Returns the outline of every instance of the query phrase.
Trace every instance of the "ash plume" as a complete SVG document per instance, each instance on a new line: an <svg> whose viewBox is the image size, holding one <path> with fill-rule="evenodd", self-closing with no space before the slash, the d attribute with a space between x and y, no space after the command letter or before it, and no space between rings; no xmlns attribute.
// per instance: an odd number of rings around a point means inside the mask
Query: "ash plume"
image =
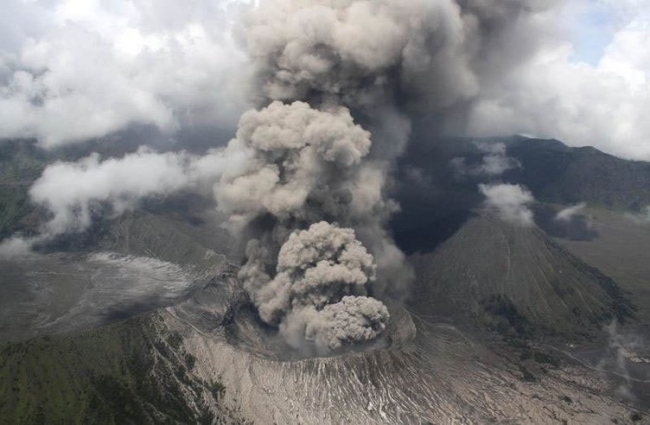
<svg viewBox="0 0 650 425"><path fill-rule="evenodd" d="M283 245L278 256L277 273L274 279L254 293L261 298L255 302L260 306L260 316L269 323L277 322L292 308L311 306L321 309L344 295L366 295L366 286L375 280L376 266L372 257L356 238L353 230L339 228L326 222L321 222L313 225L307 230L293 233Z"/></svg>
<svg viewBox="0 0 650 425"><path fill-rule="evenodd" d="M265 279L259 274L254 274L257 280L246 280L246 286L259 310L260 317L269 324L276 324L287 341L296 348L301 348L305 341L313 342L320 353L339 349L346 345L375 339L385 329L389 316L388 310L380 301L366 296L376 278L376 266L373 258L356 238L353 229L342 229L325 221L311 225L308 230L294 232L283 245L278 256L276 274L272 280ZM239 276L251 276L245 268Z"/></svg>
<svg viewBox="0 0 650 425"><path fill-rule="evenodd" d="M383 333L390 316L386 307L382 302L370 297L346 296L340 302L327 305L320 312L311 307L300 310L292 316L290 321L292 325L298 324L298 330L302 330L300 323L304 323L304 332L306 340L314 342L318 353L325 354L332 351L336 351L346 346L365 343L374 340ZM290 341L296 329L284 327L282 331Z"/></svg>
<svg viewBox="0 0 650 425"><path fill-rule="evenodd" d="M635 159L647 159L650 152L646 139L650 131L645 119L650 97L643 88L648 80L648 55L642 54L650 15L647 3L639 0L603 1L566 0L335 0L193 0L188 8L169 2L132 1L117 8L112 2L39 1L4 0L0 32L0 138L36 138L41 146L48 148L105 137L133 126L155 127L167 137L193 129L232 132L241 113L249 108L248 91L253 88L262 107L268 99L321 101L327 98L366 110L379 132L373 131L374 151L393 156L403 148L410 126L409 118L415 109L438 127L477 137L523 134L562 140L572 146L595 145L601 150ZM612 38L603 49L600 61L592 63L580 55L581 45L574 37L574 25L583 30L583 10L595 8L614 25L603 25ZM252 62L257 77L249 87L248 71ZM248 17L241 22L240 11Z"/></svg>
<svg viewBox="0 0 650 425"><path fill-rule="evenodd" d="M300 349L305 343L314 343L320 352L376 338L384 328L389 316L381 301L365 297L370 294L380 296L407 282L397 276L411 275L402 255L382 226L397 206L385 197L386 162L367 159L371 146L370 133L355 123L347 107L330 106L321 110L299 101L288 104L275 101L265 108L247 112L241 117L238 133L225 150L226 157L239 154L247 157L242 166L224 173L215 188L218 207L229 216L231 228L242 236L251 235L246 250L247 260L238 274L264 322L279 328L281 334L290 345ZM361 297L339 305L346 296Z"/></svg>
<svg viewBox="0 0 650 425"><path fill-rule="evenodd" d="M304 100L315 106L334 104L347 106L360 116L373 135L373 153L384 158L393 158L401 153L408 140L412 118L432 117L444 123L436 126L462 128L468 107L480 94L484 86L488 86L513 65L524 60L535 51L539 41L530 33L532 27L538 36L544 31L533 18L551 8L556 1L426 0L333 1L265 0L247 14L238 29L238 38L249 55L255 74L254 93L262 104L270 99L284 101Z"/></svg>
<svg viewBox="0 0 650 425"><path fill-rule="evenodd" d="M252 95L260 107L242 115L236 137L229 143L225 156L238 151L248 157L243 167L233 173L225 173L214 189L219 208L230 217L231 228L248 241L245 263L239 275L263 321L278 328L288 343L298 348L313 342L320 353L377 338L383 331L390 315L380 299L400 297L413 274L384 226L397 206L390 198L390 169L408 141L413 121L427 115L440 120L471 102L485 81L498 77L499 63L488 54L506 55L499 40L512 29L513 23L547 7L553 2L521 1L381 0L377 1L265 0L246 12L236 31L236 38L247 53L253 70ZM511 61L526 55L523 50L514 53ZM506 168L502 161L488 167Z"/></svg>
<svg viewBox="0 0 650 425"><path fill-rule="evenodd" d="M269 214L281 220L292 218L313 222L325 217L340 219L360 219L371 210L380 211L387 208L380 195L384 178L372 179L363 177L382 165L378 163L361 163L362 158L367 156L371 145L369 133L354 123L348 109L340 107L319 111L302 102L287 104L275 102L260 111L248 111L242 116L236 138L231 141L227 149L227 155L242 151L248 153L249 159L241 172L225 175L215 192L222 211L230 214L233 221L240 221L244 224L264 214Z"/></svg>

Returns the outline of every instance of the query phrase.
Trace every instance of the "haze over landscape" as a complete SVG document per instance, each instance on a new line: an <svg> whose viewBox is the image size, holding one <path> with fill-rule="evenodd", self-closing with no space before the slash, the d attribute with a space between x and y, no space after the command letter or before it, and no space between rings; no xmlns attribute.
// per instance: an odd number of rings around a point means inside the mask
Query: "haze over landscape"
<svg viewBox="0 0 650 425"><path fill-rule="evenodd" d="M6 0L0 33L0 271L0 423L643 423L650 419L650 266L650 127L643 113L650 108L650 6L639 0L295 0L155 2Z"/></svg>

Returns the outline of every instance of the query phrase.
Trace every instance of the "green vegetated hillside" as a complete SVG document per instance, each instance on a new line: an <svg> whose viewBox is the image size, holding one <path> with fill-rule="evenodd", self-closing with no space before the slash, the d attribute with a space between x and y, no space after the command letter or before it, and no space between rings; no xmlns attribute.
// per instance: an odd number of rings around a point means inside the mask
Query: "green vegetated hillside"
<svg viewBox="0 0 650 425"><path fill-rule="evenodd" d="M41 175L47 160L46 155L38 151L36 147L25 142L4 142L0 147L0 239L4 238L17 231L29 232L34 230L38 222L34 207L30 204L28 191L33 182Z"/></svg>
<svg viewBox="0 0 650 425"><path fill-rule="evenodd" d="M204 423L230 423L239 421L237 414L220 405L226 389L218 382L204 382L192 376L195 359L183 350L181 336L168 330L156 315L129 320L72 336L51 336L38 338L25 342L0 345L0 424L89 424ZM210 411L209 407L221 414L218 418Z"/></svg>

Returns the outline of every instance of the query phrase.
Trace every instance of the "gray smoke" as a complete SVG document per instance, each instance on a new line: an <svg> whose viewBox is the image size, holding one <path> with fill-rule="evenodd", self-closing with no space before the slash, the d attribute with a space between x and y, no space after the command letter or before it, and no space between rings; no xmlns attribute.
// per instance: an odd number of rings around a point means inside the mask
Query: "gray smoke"
<svg viewBox="0 0 650 425"><path fill-rule="evenodd" d="M367 159L371 146L370 133L355 123L347 108L333 105L320 110L300 101L287 104L276 101L261 110L247 112L242 116L236 138L230 142L224 153L226 157L238 155L247 158L242 166L224 173L214 189L219 209L229 215L231 228L242 236L252 235L247 247L247 260L239 275L263 321L279 328L282 336L294 347L300 348L307 342L314 343L320 353L350 344L373 339L380 335L388 319L388 312L381 302L364 296L379 295L386 290L407 283L397 276L410 276L402 255L383 229L384 222L396 208L393 202L385 199L385 162ZM347 296L364 297L336 307ZM356 229L363 242L357 240Z"/></svg>
<svg viewBox="0 0 650 425"><path fill-rule="evenodd" d="M551 5L552 1L428 0L337 0L266 0L245 12L235 36L248 55L253 69L252 95L261 108L242 115L236 138L231 141L225 153L243 152L248 161L235 173L225 173L214 189L220 210L229 215L232 229L247 240L247 260L239 275L264 321L279 328L281 334L295 348L311 341L321 352L378 338L390 317L380 299L402 295L412 273L384 226L397 207L389 198L391 164L408 142L413 117L432 116L439 121L477 97L483 83L499 76L500 69L526 56L526 49L505 49L502 42L525 19ZM500 152L487 153L490 173L505 167ZM524 36L527 49L535 39Z"/></svg>
<svg viewBox="0 0 650 425"><path fill-rule="evenodd" d="M342 229L325 221L311 225L308 230L294 232L283 245L278 256L276 274L273 279L258 273L250 275L246 267L240 276L257 278L245 280L245 284L259 310L260 316L265 322L279 326L281 335L294 347L301 348L305 341L313 341L320 353L339 349L346 345L375 339L385 328L389 318L388 310L380 301L366 296L376 277L376 266L373 258L357 239L352 229Z"/></svg>
<svg viewBox="0 0 650 425"><path fill-rule="evenodd" d="M404 149L413 126L426 118L426 131L434 137L447 128L462 129L469 106L507 70L534 53L548 28L534 19L556 0L264 0L242 12L242 20L236 24L233 36L248 56L246 60L232 50L229 36L222 40L196 17L181 22L182 35L164 43L140 34L140 46L133 51L87 36L87 30L67 30L31 50L31 68L10 78L10 90L2 93L0 109L8 111L5 135L35 136L49 146L102 136L134 123L149 124L168 131L188 123L204 123L214 110L224 119L241 109L240 97L251 95L257 108L241 116L238 132L225 150L215 156L224 167L210 174L219 209L230 217L230 226L247 244L246 261L239 275L264 321L276 327L294 347L310 341L323 351L380 337L389 316L379 299L400 298L413 274L384 226L398 206L390 199L392 163ZM140 198L204 184L211 181L196 177L193 157L162 163L160 183L136 180L135 161L116 166L100 163L96 157L78 165L63 165L44 175L39 185L50 189L68 184L71 192L52 195L33 189L54 213L52 227L65 229L88 226L89 209L96 203L107 203L117 212L134 206ZM314 262L287 267L284 262L288 249L314 232L324 232L345 240L340 252L328 253L319 246L329 239L311 241ZM73 57L85 57L82 76L69 72L70 66L56 66L67 45L75 47ZM252 76L221 59L227 56L253 68ZM92 176L109 184L85 185L77 181ZM80 124L71 118L83 115L91 117ZM491 170L504 167L498 161L488 164ZM105 87L115 88L107 98ZM132 23L121 29L127 35ZM346 258L353 251L359 258ZM58 179L70 175L75 179Z"/></svg>
<svg viewBox="0 0 650 425"><path fill-rule="evenodd" d="M373 133L374 151L382 157L393 157L401 152L408 138L412 116L434 116L445 123L441 126L463 127L463 121L451 126L452 121L461 121L470 104L509 69L529 57L553 31L546 20L534 19L558 2L551 0L382 0L374 1L346 0L336 1L266 0L250 12L239 29L239 38L247 51L255 68L257 95L262 103L268 99L285 101L304 100L313 105L343 104L365 118L369 130Z"/></svg>
<svg viewBox="0 0 650 425"><path fill-rule="evenodd" d="M236 138L231 141L227 149L227 155L242 151L247 153L249 159L241 172L224 176L216 192L218 202L223 211L231 215L231 219L246 224L252 220L268 213L280 220L297 219L312 223L326 216L347 222L356 219L362 219L372 211L381 212L388 207L381 197L383 179L379 163L360 163L370 150L370 134L354 123L349 111L342 107L319 111L302 102L287 104L276 102L259 111L250 111L242 116ZM370 172L373 178L366 178Z"/></svg>
<svg viewBox="0 0 650 425"><path fill-rule="evenodd" d="M326 222L321 222L311 226L308 230L293 233L283 245L278 256L277 273L274 279L260 288L249 287L258 298L254 300L259 306L261 318L270 323L279 322L290 309L311 306L321 309L328 305L341 299L343 295L365 295L369 284L375 280L376 267L373 258L356 238L353 230L339 228ZM258 286L260 282L247 282Z"/></svg>
<svg viewBox="0 0 650 425"><path fill-rule="evenodd" d="M0 137L33 137L49 147L103 137L133 126L153 126L169 135L193 129L232 131L241 112L247 108L248 60L231 40L238 9L252 9L236 35L254 62L258 77L253 86L263 104L267 98L289 101L336 97L351 105L362 105L375 116L374 149L383 154L395 154L403 146L413 108L425 111L450 108L454 113L434 118L441 126L465 130L478 137L518 133L557 138L571 145L593 145L618 155L647 160L650 150L646 140L650 130L644 113L650 103L647 85L650 55L645 54L650 3L638 0L376 0L372 1L192 0L185 7L169 0L155 2L137 0L118 5L104 1L83 2L63 0L4 0L0 28ZM598 63L585 63L583 42L574 38L597 33L595 45L612 35ZM584 26L593 13L610 21L594 32ZM589 42L589 61L597 61L600 51ZM241 4L260 3L258 9Z"/></svg>
<svg viewBox="0 0 650 425"><path fill-rule="evenodd" d="M454 2L413 0L401 1L323 1L269 0L261 3L245 23L245 40L248 51L256 61L263 94L268 98L282 100L307 99L319 95L323 101L340 102L351 105L371 105L385 97L396 85L412 90L431 89L438 86L429 101L445 106L477 92L478 86L468 66L467 58L460 54L463 48L464 39L461 11ZM426 80L437 82L421 84Z"/></svg>
<svg viewBox="0 0 650 425"><path fill-rule="evenodd" d="M288 326L281 327L281 331L288 341L292 342L296 337L300 338L304 328L304 338L308 341L313 341L319 353L324 354L332 351L336 351L346 346L365 343L374 340L383 333L389 320L389 314L385 305L376 299L368 297L358 297L346 296L340 302L327 305L320 312L313 307L308 307L291 314Z"/></svg>

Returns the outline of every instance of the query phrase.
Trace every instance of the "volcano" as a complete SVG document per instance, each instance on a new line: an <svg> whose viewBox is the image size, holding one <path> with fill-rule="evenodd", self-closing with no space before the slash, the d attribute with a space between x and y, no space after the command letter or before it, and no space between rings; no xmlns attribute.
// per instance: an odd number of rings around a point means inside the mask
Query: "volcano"
<svg viewBox="0 0 650 425"><path fill-rule="evenodd" d="M14 262L3 300L19 300L21 315L3 318L0 400L2 422L66 421L75 416L87 421L144 422L342 423L442 423L452 420L470 423L553 423L558 421L593 423L605 418L625 423L644 416L648 390L646 383L648 347L640 342L627 346L623 363L608 360L614 355L606 329L615 322L621 336L643 333L649 306L641 281L643 270L626 273L613 258L628 258L617 240L634 241L634 248L650 243L650 234L641 218L596 205L580 213L590 215L593 238L580 239L548 230L549 212L563 209L555 202L540 202L535 208L536 224L525 227L506 222L479 203L467 180L443 189L456 192L456 201L429 215L425 204L437 199L425 190L419 198L405 192L402 211L393 223L393 231L416 275L405 303L386 302L391 318L382 337L337 353L308 355L288 345L275 328L261 320L238 276L245 249L218 225L224 220L209 203L174 197L155 201L142 210L92 228L82 237L63 239L42 247L28 261ZM557 154L557 145L518 140L516 152L549 148L548 155ZM583 155L583 150L562 149L562 155ZM37 277L54 273L58 280ZM451 221L449 211L461 211ZM423 167L415 161L408 167Z"/></svg>

